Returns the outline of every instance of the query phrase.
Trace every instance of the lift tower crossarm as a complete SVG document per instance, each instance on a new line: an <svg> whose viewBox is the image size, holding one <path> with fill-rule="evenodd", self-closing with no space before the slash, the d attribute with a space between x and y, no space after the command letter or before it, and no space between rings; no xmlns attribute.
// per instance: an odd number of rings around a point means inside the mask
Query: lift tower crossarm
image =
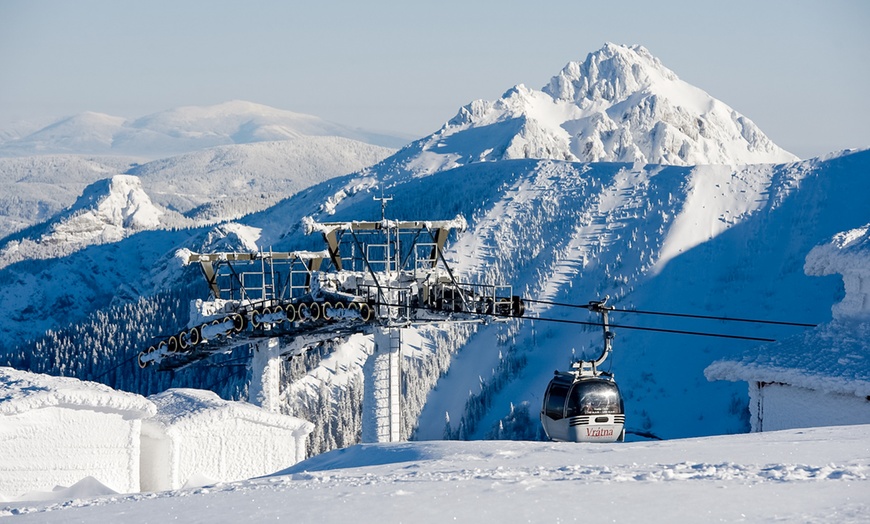
<svg viewBox="0 0 870 524"><path fill-rule="evenodd" d="M328 222L322 223L314 222L312 218L304 222L306 233L320 232L325 233L333 231L357 231L395 229L409 230L426 229L445 229L450 230L455 229L461 232L467 230L467 222L463 217L459 216L451 220L425 221L404 221L387 219L379 221Z"/></svg>
<svg viewBox="0 0 870 524"><path fill-rule="evenodd" d="M285 261L300 260L304 262L311 272L319 270L321 262L330 256L328 252L324 251L315 252L309 251L275 252L269 251L262 251L258 252L229 252L201 253L189 252L183 257L184 265L199 263L203 274L214 297L220 297L220 291L217 281L217 271L215 266L223 263L242 262L248 262L260 260L269 261Z"/></svg>
<svg viewBox="0 0 870 524"><path fill-rule="evenodd" d="M347 232L351 233L369 231L387 231L391 230L414 231L428 230L433 233L437 250L442 251L450 231L454 229L463 233L467 228L467 222L461 215L451 220L425 221L405 221L384 219L380 221L367 221L333 222L318 223L308 216L302 221L306 234L318 232L322 233L327 244L329 256L336 269L340 271L343 269L339 250L339 233Z"/></svg>
<svg viewBox="0 0 870 524"><path fill-rule="evenodd" d="M270 260L292 260L297 259L306 260L310 260L318 258L322 259L328 257L328 253L324 251L313 252L309 251L276 252L268 251L246 253L234 252L198 253L190 252L185 260L185 265L198 262L239 261Z"/></svg>

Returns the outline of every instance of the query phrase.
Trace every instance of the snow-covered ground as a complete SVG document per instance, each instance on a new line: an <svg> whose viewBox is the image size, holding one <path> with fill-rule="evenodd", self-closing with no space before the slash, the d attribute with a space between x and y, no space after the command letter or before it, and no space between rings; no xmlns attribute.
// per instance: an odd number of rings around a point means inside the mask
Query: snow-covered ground
<svg viewBox="0 0 870 524"><path fill-rule="evenodd" d="M254 480L166 492L88 497L80 491L67 501L0 504L0 515L19 515L13 522L125 522L265 522L269 521L378 523L509 522L866 522L870 511L870 425L806 429L754 434L618 444L579 444L504 441L496 442L434 442L360 445L320 455L275 475Z"/></svg>

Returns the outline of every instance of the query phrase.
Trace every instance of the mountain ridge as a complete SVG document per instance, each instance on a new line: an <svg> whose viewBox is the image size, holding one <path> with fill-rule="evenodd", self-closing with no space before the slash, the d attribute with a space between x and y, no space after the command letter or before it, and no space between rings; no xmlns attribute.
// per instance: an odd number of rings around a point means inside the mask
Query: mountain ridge
<svg viewBox="0 0 870 524"><path fill-rule="evenodd" d="M183 106L129 120L125 118L89 111L60 119L38 130L0 142L0 156L22 156L38 154L56 154L121 155L154 159L198 150L209 147L290 139L302 136L338 136L385 147L398 148L408 141L404 138L353 128L324 120L316 116L279 109L251 102L236 100L209 106Z"/></svg>
<svg viewBox="0 0 870 524"><path fill-rule="evenodd" d="M85 187L99 180L122 174L139 176L150 198L157 204L188 217L192 222L173 222L175 228L234 219L265 208L303 188L326 179L362 169L390 155L394 150L346 138L327 136L299 136L286 140L214 147L147 162L140 158L51 155L10 158L0 158L0 180L8 195L0 191L0 243L21 236L23 230L49 220L74 203Z"/></svg>

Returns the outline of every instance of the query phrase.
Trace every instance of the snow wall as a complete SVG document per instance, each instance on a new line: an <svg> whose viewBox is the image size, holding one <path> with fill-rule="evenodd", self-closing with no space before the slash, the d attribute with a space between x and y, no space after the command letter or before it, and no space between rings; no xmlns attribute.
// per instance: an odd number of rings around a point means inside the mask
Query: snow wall
<svg viewBox="0 0 870 524"><path fill-rule="evenodd" d="M157 491L182 488L189 482L206 480L218 482L241 480L273 473L297 463L305 458L305 441L314 425L294 417L272 413L247 403L226 401L209 391L186 389L172 389L149 398L158 406L158 415L143 422L142 434L141 487L143 491Z"/></svg>
<svg viewBox="0 0 870 524"><path fill-rule="evenodd" d="M870 424L870 402L855 396L833 393L774 383L765 384L756 382L750 384L749 390L750 400L751 432L770 431L798 428L863 424Z"/></svg>
<svg viewBox="0 0 870 524"><path fill-rule="evenodd" d="M126 420L117 414L84 409L72 409L65 407L47 407L0 418L0 493L8 497L17 498L30 492L50 491L57 486L71 486L89 475L116 492L126 493L139 491L140 451L140 420Z"/></svg>

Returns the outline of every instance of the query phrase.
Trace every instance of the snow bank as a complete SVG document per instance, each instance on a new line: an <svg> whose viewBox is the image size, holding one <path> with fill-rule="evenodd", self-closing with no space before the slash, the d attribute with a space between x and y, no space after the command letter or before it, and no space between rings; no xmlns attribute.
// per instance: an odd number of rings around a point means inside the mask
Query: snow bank
<svg viewBox="0 0 870 524"><path fill-rule="evenodd" d="M245 402L234 402L221 399L213 392L193 389L171 389L150 398L157 407L157 415L142 424L142 490L153 491L182 488L189 481L204 477L218 481L233 481L263 475L289 466L304 458L306 438L313 428L313 424L294 417L272 413Z"/></svg>
<svg viewBox="0 0 870 524"><path fill-rule="evenodd" d="M19 497L18 500L31 502L42 501L75 500L73 499L91 498L103 496L116 495L117 492L106 486L93 477L88 476L69 487L57 486L50 491L39 491L29 492Z"/></svg>
<svg viewBox="0 0 870 524"><path fill-rule="evenodd" d="M653 442L598 444L499 441L400 443L355 446L315 457L275 476L190 490L85 499L47 504L0 504L0 516L18 514L16 521L45 523L94 522L154 523L175 520L183 522L281 522L291 519L297 522L379 524L386 522L439 523L448 522L643 522L648 524L694 522L808 522L866 523L870 505L867 450L870 426L848 426Z"/></svg>

